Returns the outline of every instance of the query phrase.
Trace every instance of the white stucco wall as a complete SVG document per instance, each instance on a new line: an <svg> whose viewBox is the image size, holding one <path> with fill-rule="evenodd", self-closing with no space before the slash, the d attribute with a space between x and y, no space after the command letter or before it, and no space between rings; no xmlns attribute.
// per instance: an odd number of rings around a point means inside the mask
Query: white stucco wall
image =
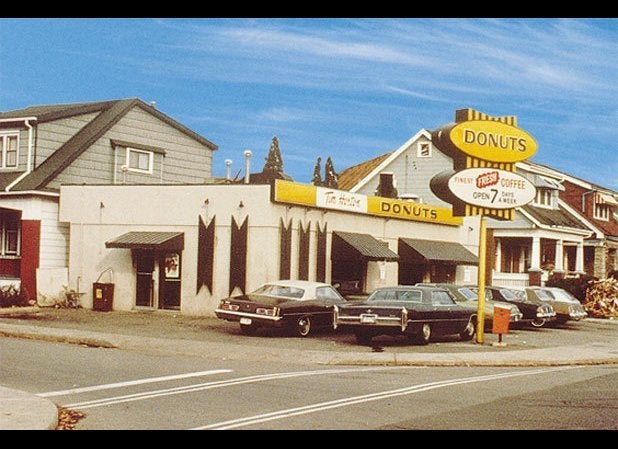
<svg viewBox="0 0 618 449"><path fill-rule="evenodd" d="M231 229L231 216L240 226L248 216L246 291L251 291L263 283L278 278L280 261L279 230L281 218L286 223L292 220L291 278L298 278L298 241L299 223L310 224L309 280L316 279L317 225L327 226L326 263L326 281L330 282L331 265L330 252L333 231L365 233L388 243L390 250L397 252L398 237L420 238L462 243L476 254L478 242L478 227L447 225L387 218L275 203L270 201L270 185L257 185L109 186L65 186L61 187L60 221L70 223L71 236L69 281L72 286L78 282L86 293L82 301L87 308L92 305L92 284L106 269L113 268L114 296L114 308L118 310L132 310L135 302L135 273L129 249L107 249L104 243L130 231L165 231L184 232L185 242L182 258L181 312L194 315L212 314L220 299L228 296ZM216 219L215 230L213 292L203 286L196 295L197 267L198 216L208 226L212 219ZM397 263L385 263L384 276L380 276L380 262L369 262L367 269L368 289L397 283ZM476 232L476 238L469 237Z"/></svg>

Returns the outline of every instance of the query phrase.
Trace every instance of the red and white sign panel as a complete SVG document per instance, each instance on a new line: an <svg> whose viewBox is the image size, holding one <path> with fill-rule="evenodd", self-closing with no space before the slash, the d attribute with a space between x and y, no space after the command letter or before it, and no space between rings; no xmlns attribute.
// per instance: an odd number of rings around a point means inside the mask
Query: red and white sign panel
<svg viewBox="0 0 618 449"><path fill-rule="evenodd" d="M455 173L448 181L448 187L455 196L466 203L481 207L497 209L508 209L522 206L532 201L536 194L536 188L529 180L518 174L504 170L492 168L469 168Z"/></svg>

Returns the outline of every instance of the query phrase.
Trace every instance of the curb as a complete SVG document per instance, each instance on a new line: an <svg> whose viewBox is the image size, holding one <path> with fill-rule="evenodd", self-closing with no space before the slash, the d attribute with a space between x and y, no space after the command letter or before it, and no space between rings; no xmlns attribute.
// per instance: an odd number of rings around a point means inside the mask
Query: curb
<svg viewBox="0 0 618 449"><path fill-rule="evenodd" d="M55 430L58 424L58 407L51 401L26 392L15 390L0 386L0 429L9 430Z"/></svg>
<svg viewBox="0 0 618 449"><path fill-rule="evenodd" d="M592 348L588 345L558 347L512 351L472 352L449 354L439 353L335 352L295 349L273 349L261 347L255 351L248 351L244 345L186 340L105 333L9 324L0 323L0 336L6 336L83 345L94 347L165 352L170 352L187 356L214 357L224 360L251 360L262 361L266 359L284 362L294 360L325 365L349 365L370 366L374 365L403 366L496 366L513 367L618 364L618 353L611 344L598 344Z"/></svg>

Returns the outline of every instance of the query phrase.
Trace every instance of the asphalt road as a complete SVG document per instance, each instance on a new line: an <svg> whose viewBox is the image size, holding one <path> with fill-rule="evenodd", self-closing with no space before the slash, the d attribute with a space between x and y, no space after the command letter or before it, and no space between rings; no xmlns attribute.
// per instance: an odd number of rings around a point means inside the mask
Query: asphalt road
<svg viewBox="0 0 618 449"><path fill-rule="evenodd" d="M291 429L296 430L449 429L618 429L618 365L509 368L505 367L407 367L317 366L313 364L211 359L153 352L98 348L4 337L0 341L0 377L3 385L47 397L58 405L83 412L86 416L77 424L76 429Z"/></svg>

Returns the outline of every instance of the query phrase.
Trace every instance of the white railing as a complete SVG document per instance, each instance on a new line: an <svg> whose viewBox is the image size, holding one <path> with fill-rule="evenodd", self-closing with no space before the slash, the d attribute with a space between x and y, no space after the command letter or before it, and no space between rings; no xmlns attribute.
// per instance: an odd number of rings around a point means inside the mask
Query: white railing
<svg viewBox="0 0 618 449"><path fill-rule="evenodd" d="M522 288L529 286L529 278L528 273L513 273L493 272L492 277L491 283L493 286Z"/></svg>

